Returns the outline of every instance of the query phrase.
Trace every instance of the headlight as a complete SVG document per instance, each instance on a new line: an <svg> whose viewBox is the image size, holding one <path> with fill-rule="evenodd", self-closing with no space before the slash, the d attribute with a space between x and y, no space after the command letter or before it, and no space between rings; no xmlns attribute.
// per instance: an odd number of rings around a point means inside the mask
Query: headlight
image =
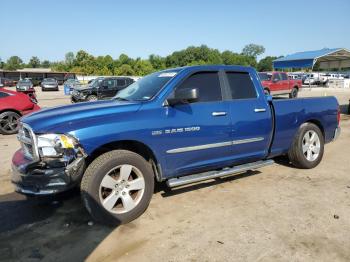
<svg viewBox="0 0 350 262"><path fill-rule="evenodd" d="M38 135L37 140L38 148L40 156L45 157L60 157L65 153L74 150L74 149L77 144L77 143L76 139L70 136L58 134L45 134L43 135Z"/></svg>

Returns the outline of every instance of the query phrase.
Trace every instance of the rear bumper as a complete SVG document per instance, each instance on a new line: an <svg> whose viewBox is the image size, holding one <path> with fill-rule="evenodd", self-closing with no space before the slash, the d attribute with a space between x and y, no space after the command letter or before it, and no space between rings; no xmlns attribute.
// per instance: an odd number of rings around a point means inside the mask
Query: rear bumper
<svg viewBox="0 0 350 262"><path fill-rule="evenodd" d="M333 141L337 140L340 135L341 131L341 130L340 126L338 126L335 131L334 134L332 141Z"/></svg>
<svg viewBox="0 0 350 262"><path fill-rule="evenodd" d="M34 163L25 158L22 150L18 150L15 154L12 160L12 174L11 181L15 186L15 190L16 192L28 195L50 195L65 191L77 185L81 178L85 169L85 161L83 157L75 159L72 163L65 167L51 167L44 163L38 162Z"/></svg>

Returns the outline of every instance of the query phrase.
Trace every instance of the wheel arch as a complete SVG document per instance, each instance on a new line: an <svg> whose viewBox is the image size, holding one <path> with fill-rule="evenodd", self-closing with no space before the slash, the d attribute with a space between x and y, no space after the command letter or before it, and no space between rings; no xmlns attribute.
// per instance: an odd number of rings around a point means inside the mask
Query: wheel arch
<svg viewBox="0 0 350 262"><path fill-rule="evenodd" d="M162 170L161 165L152 149L148 146L140 141L134 140L118 140L120 141L115 141L104 144L95 149L87 158L86 161L87 166L95 159L99 156L107 152L114 150L126 150L134 152L142 156L145 160L151 164L155 177L159 181L163 181Z"/></svg>
<svg viewBox="0 0 350 262"><path fill-rule="evenodd" d="M306 121L302 124L309 123L311 123L317 126L321 131L324 139L325 139L325 132L324 128L322 124L319 120L315 119L310 119Z"/></svg>
<svg viewBox="0 0 350 262"><path fill-rule="evenodd" d="M19 111L15 109L9 108L11 109L0 109L0 114L6 112L10 112L8 111L13 112L19 114L21 117L22 115L23 114Z"/></svg>

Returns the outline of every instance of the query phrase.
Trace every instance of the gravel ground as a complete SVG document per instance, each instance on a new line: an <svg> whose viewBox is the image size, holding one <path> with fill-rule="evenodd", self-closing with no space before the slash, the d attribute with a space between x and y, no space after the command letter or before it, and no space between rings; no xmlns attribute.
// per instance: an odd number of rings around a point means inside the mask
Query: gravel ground
<svg viewBox="0 0 350 262"><path fill-rule="evenodd" d="M350 261L350 198L349 158L350 148L350 116L342 115L342 133L339 140L326 146L324 158L319 166L311 170L300 170L289 166L288 161L279 158L275 165L223 179L219 179L173 190L168 189L162 184L157 186L153 199L146 213L134 222L117 228L111 228L92 223L89 216L81 204L78 191L72 191L54 198L38 199L28 199L13 192L13 188L9 181L10 175L10 160L18 145L15 136L0 136L0 236L0 247L1 261L96 261L259 261ZM299 96L313 96L336 95L345 113L350 95L350 90L312 89L305 88ZM69 97L65 97L61 88L60 92L38 92L39 103L42 107L69 104Z"/></svg>

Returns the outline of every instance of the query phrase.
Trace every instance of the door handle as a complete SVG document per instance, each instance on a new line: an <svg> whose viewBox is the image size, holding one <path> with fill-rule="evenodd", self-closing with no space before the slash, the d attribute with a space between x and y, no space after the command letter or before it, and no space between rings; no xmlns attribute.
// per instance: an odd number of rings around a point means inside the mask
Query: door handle
<svg viewBox="0 0 350 262"><path fill-rule="evenodd" d="M227 114L227 112L223 112L225 111L221 112L212 112L212 116L226 116Z"/></svg>
<svg viewBox="0 0 350 262"><path fill-rule="evenodd" d="M266 109L264 108L258 108L254 109L254 112L258 113L259 112L266 112Z"/></svg>

